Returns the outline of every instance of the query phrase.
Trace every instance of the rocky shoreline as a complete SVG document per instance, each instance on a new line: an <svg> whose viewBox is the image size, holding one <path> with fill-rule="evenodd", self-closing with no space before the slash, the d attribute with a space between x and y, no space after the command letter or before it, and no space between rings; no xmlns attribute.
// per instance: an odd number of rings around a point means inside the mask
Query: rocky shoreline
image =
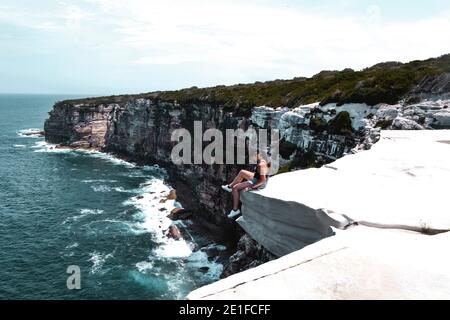
<svg viewBox="0 0 450 320"><path fill-rule="evenodd" d="M166 93L155 93L143 95L98 98L62 101L55 104L45 124L45 140L65 147L100 150L139 164L159 164L169 172L168 184L176 189L179 201L194 214L190 217L202 232L210 235L217 242L226 244L232 251L236 250L224 272L224 276L237 272L274 258L271 254L248 237L237 224L227 219L226 214L230 207L230 196L221 190L220 186L234 177L239 170L246 167L239 165L204 164L196 165L177 165L171 162L170 153L175 143L171 141L171 132L182 127L193 133L193 121L201 121L204 129L215 128L223 131L227 129L247 129L251 126L257 129L277 129L280 133L280 173L304 168L317 167L327 164L347 154L369 149L378 141L382 129L395 129L412 130L450 128L449 92L450 73L424 79L396 105L381 103L374 105L359 103L342 104L332 103L301 104L293 108L279 107L255 106L244 112L230 110L228 105L215 102L208 98L183 99L179 101L165 97Z"/></svg>

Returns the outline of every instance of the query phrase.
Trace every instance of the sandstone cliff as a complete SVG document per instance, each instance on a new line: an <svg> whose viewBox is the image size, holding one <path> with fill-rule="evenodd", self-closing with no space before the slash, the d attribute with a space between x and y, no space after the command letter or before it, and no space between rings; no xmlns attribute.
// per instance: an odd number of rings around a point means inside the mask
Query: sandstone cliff
<svg viewBox="0 0 450 320"><path fill-rule="evenodd" d="M367 83L360 83L359 77L370 75L380 77L385 71L386 77L392 77L392 72L415 72L415 66L407 65L380 71L380 67L372 67L361 74L348 71L320 74L312 78L261 84L203 89L194 88L173 92L160 92L137 95L108 97L63 101L56 103L45 125L45 135L48 142L76 148L93 148L126 156L135 161L157 163L167 168L171 177L170 183L177 189L180 201L195 212L195 218L220 240L236 243L237 237L242 233L224 216L230 205L229 194L223 193L219 186L232 178L241 167L236 165L174 165L169 157L175 143L170 141L172 130L184 127L192 132L194 121L202 121L203 129L216 128L221 130L241 128L245 129L252 125L258 128L275 128L280 130L281 138L280 150L282 171L318 166L330 162L347 154L370 148L379 138L381 129L418 129L450 127L447 93L450 75L441 72L450 68L447 55L440 59L423 62L428 73L416 72L413 82L405 84L409 91L401 90L396 93L394 105L390 95L383 96L380 91L374 101L372 92L366 92L366 96L361 96ZM310 84L306 87L317 93L318 88L331 81L330 86L337 88L342 85L341 93L324 91L322 96L314 95L314 99L321 102L307 104L313 97L300 94L305 88L305 81ZM290 90L283 90L286 99L273 100L270 91L277 97L285 87ZM259 98L252 98L255 90L261 93ZM348 76L355 87L351 90L346 89L350 84ZM298 86L298 96L294 97L295 86Z"/></svg>

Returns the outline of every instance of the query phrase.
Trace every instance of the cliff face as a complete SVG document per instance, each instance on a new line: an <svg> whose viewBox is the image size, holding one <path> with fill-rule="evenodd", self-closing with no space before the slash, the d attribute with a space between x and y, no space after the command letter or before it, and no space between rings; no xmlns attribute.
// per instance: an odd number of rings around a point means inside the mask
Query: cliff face
<svg viewBox="0 0 450 320"><path fill-rule="evenodd" d="M171 142L171 135L174 129L185 128L193 134L194 121L201 121L204 129L215 128L222 130L229 128L245 128L249 125L246 119L227 114L220 108L215 108L208 104L197 104L181 105L175 102L168 102L149 99L138 99L129 101L123 105L112 109L104 149L108 151L129 154L132 158L159 163L168 169L172 178L171 183L178 191L181 202L187 207L194 210L197 216L206 225L216 233L229 233L230 224L225 215L229 202L229 196L223 193L220 187L226 181L233 178L239 168L222 165L174 165L170 158L172 149L176 142Z"/></svg>
<svg viewBox="0 0 450 320"><path fill-rule="evenodd" d="M170 184L178 190L179 199L184 206L194 211L196 219L220 240L235 242L241 233L224 215L230 208L230 195L222 191L220 186L233 178L242 167L238 165L174 165L170 158L172 148L176 143L171 141L172 130L186 128L193 134L194 121L202 121L204 131L209 128L226 129L246 129L251 125L257 128L272 128L280 130L280 173L295 169L318 166L331 162L347 154L368 149L380 139L380 129L417 129L450 128L450 114L448 103L449 74L440 74L436 76L428 76L417 84L409 94L404 96L405 100L393 105L381 103L374 105L363 103L337 103L327 96L322 97L330 103L300 104L301 99L294 99L298 105L289 107L261 106L236 102L234 106L224 102L217 96L224 90L222 86L215 90L193 89L187 92L163 92L131 96L117 96L57 102L45 124L45 135L48 142L76 148L91 148L119 154L139 162L157 163L167 168L171 177ZM236 270L251 266L251 258L243 264L239 257L246 251L253 252L255 259L267 260L272 255L260 250L247 250L252 239L248 239L234 258L239 267L231 265L228 269L232 273ZM242 94L242 90L238 88L238 94ZM331 77L323 74L318 77ZM238 98L231 96L230 101ZM191 93L202 93L198 96ZM247 252L246 257L252 256Z"/></svg>
<svg viewBox="0 0 450 320"><path fill-rule="evenodd" d="M127 156L136 161L157 163L167 168L171 175L171 183L179 192L181 202L187 207L194 210L205 225L216 232L229 233L230 222L224 216L230 205L230 195L223 192L220 186L233 178L242 166L236 165L174 165L170 157L175 142L171 141L172 130L186 128L193 134L194 121L202 121L203 129L216 128L221 130L241 128L245 130L251 125L257 128L279 128L283 140L281 165L288 164L310 150L312 157L306 165L313 165L317 162L328 162L341 156L356 146L363 131L348 132L344 134L331 134L311 130L307 119L320 109L317 105L304 108L300 114L284 109L278 111L268 108L255 108L250 119L224 111L223 107L200 102L195 102L185 105L153 98L140 98L130 98L120 103L68 101L57 103L45 124L46 139L50 142L76 148L94 148ZM337 111L330 112L328 118L333 119Z"/></svg>
<svg viewBox="0 0 450 320"><path fill-rule="evenodd" d="M56 103L50 114L50 118L45 123L44 128L47 141L73 147L88 148L102 148L106 142L106 134L108 127L110 115L116 105L96 105L78 104Z"/></svg>
<svg viewBox="0 0 450 320"><path fill-rule="evenodd" d="M172 148L176 143L171 141L172 131L179 128L184 128L193 133L194 121L202 121L204 130L211 128L217 128L223 130L227 128L248 127L249 121L244 118L225 113L221 108L215 108L207 104L197 104L181 105L175 102L170 102L149 98L132 98L117 103L97 102L91 102L69 101L57 103L45 124L46 140L52 143L56 143L70 147L93 148L126 156L135 161L142 162L157 163L167 168L171 176L171 184L178 190L179 197L184 206L195 211L197 216L206 225L215 231L221 231L221 227L230 227L230 222L226 219L225 214L229 200L229 195L221 192L220 186L236 174L239 168L231 166L219 165L178 165L173 164L170 157Z"/></svg>

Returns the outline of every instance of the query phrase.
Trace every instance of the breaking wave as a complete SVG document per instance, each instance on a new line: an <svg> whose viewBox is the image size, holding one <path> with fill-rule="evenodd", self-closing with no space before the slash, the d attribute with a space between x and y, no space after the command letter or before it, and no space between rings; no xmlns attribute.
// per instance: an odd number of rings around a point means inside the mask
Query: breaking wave
<svg viewBox="0 0 450 320"><path fill-rule="evenodd" d="M62 224L66 224L70 222L75 222L80 220L89 215L99 215L104 213L104 210L98 209L81 209L80 211L79 209L79 213L80 214L71 216L65 219Z"/></svg>
<svg viewBox="0 0 450 320"><path fill-rule="evenodd" d="M22 137L33 138L39 138L43 136L43 132L42 129L34 128L28 128L30 129L26 129L20 130L17 132L18 136Z"/></svg>
<svg viewBox="0 0 450 320"><path fill-rule="evenodd" d="M105 272L106 271L102 269L104 265L107 260L113 257L113 253L101 253L97 251L96 251L89 253L90 257L89 260L92 264L92 266L89 273L93 274L101 272Z"/></svg>
<svg viewBox="0 0 450 320"><path fill-rule="evenodd" d="M124 209L123 213L115 216L95 208L84 208L79 210L77 214L66 218L63 223L70 230L84 230L87 235L96 237L103 232L114 232L136 236L149 235L154 246L148 249L147 258L134 263L135 268L128 273L131 279L141 286L155 285L156 279L164 278L165 283L164 287L170 295L179 298L184 298L187 293L198 285L196 281L207 283L218 279L223 269L222 264L214 257L207 256L206 250L213 246L220 251L223 247L213 244L200 249L193 239L174 239L167 236L167 232L171 225L176 225L181 231L189 225L179 221L174 222L166 216L176 207L175 200L168 200L167 196L172 188L163 181L167 176L167 172L157 165L139 166L118 158L113 155L91 150L82 150L67 148L59 148L55 145L42 141L37 141L31 148L36 152L42 152L60 154L70 154L74 156L86 156L108 162L113 165L123 167L116 174L135 181L143 181L137 187L120 185L121 178L101 176L97 178L90 177L78 180L91 188L93 192L107 194L114 192L129 196L121 204ZM104 266L114 257L114 252L104 252L99 248L90 252L88 261L92 264L90 268L90 274L102 274L107 271ZM78 246L65 248L72 255ZM78 229L72 227L76 225Z"/></svg>

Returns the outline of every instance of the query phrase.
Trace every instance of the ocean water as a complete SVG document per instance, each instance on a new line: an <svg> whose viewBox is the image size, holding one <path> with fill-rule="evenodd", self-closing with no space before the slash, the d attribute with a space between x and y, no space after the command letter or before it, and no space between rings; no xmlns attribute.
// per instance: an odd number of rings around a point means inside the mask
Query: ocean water
<svg viewBox="0 0 450 320"><path fill-rule="evenodd" d="M32 129L41 129L54 102L70 96L28 95L0 95L0 299L183 299L191 290L218 279L223 267L215 258L209 258L204 250L214 247L216 251L225 249L202 239L194 249L195 241L177 241L167 238L163 233L170 223L166 216L174 206L173 200L161 203L170 189L164 182L165 171L157 166L139 167L107 155L95 152L55 150L40 137L24 135ZM71 275L66 272L69 265L78 265L81 271L81 290L69 290L66 285L67 278ZM185 224L179 227L190 228Z"/></svg>

